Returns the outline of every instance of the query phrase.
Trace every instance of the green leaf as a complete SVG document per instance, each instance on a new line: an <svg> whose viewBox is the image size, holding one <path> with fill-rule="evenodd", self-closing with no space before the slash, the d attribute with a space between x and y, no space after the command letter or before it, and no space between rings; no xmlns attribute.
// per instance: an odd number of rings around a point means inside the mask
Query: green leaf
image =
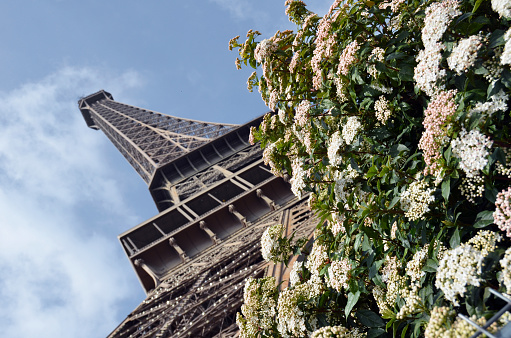
<svg viewBox="0 0 511 338"><path fill-rule="evenodd" d="M480 5L483 1L484 0L477 0L472 11L472 13L475 13L479 7Z"/></svg>
<svg viewBox="0 0 511 338"><path fill-rule="evenodd" d="M445 201L448 202L449 197L450 193L450 177L446 177L448 178L442 182L442 186L441 187L442 191L442 195Z"/></svg>
<svg viewBox="0 0 511 338"><path fill-rule="evenodd" d="M388 209L390 210L391 209L399 202L400 198L399 196L395 196L392 200L390 204L389 205Z"/></svg>
<svg viewBox="0 0 511 338"><path fill-rule="evenodd" d="M497 29L491 34L490 41L488 47L492 49L498 46L504 45L505 43L504 37L505 31Z"/></svg>
<svg viewBox="0 0 511 338"><path fill-rule="evenodd" d="M473 224L474 228L482 228L493 223L494 223L493 211L490 211L486 210L479 213L478 214L476 218L476 222Z"/></svg>
<svg viewBox="0 0 511 338"><path fill-rule="evenodd" d="M409 327L409 324L407 324L405 328L403 330L401 334L401 338L402 338L406 337L406 333Z"/></svg>
<svg viewBox="0 0 511 338"><path fill-rule="evenodd" d="M381 328L371 328L367 333L367 338L374 338L379 337L385 334L385 330Z"/></svg>
<svg viewBox="0 0 511 338"><path fill-rule="evenodd" d="M450 241L449 242L452 249L453 249L459 246L460 242L460 237L459 230L457 227L456 229L451 237Z"/></svg>
<svg viewBox="0 0 511 338"><path fill-rule="evenodd" d="M351 311L358 301L358 300L360 296L360 291L356 291L355 293L350 292L348 295L348 298L347 303L345 309L345 314L346 318L348 318Z"/></svg>
<svg viewBox="0 0 511 338"><path fill-rule="evenodd" d="M386 324L384 322L379 315L372 311L368 310L360 310L356 312L356 316L360 322L364 325L368 327L382 327Z"/></svg>
<svg viewBox="0 0 511 338"><path fill-rule="evenodd" d="M428 259L425 266L424 266L422 270L428 272L436 272L436 271L438 267L438 263L434 260L432 259Z"/></svg>
<svg viewBox="0 0 511 338"><path fill-rule="evenodd" d="M368 173L367 171L366 176L368 179L371 178L376 175L378 171L377 170L376 166L373 165L370 169L369 167Z"/></svg>

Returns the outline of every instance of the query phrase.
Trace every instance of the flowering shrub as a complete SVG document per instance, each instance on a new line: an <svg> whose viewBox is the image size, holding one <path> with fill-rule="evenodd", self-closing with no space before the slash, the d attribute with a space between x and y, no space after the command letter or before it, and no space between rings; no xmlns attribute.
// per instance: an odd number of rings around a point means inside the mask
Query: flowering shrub
<svg viewBox="0 0 511 338"><path fill-rule="evenodd" d="M309 11L302 1L286 0L286 14L297 26L296 31L281 31L257 43L258 31L249 31L243 44L237 38L230 40L230 48L238 48L237 64L255 68L247 83L249 90L258 87L261 97L275 113L266 114L259 128L251 129L250 143L259 142L264 149L264 160L276 176L289 175L293 193L300 199L309 194L309 206L320 218L312 245L305 245L305 240L286 239L280 226L273 226L262 236L263 252L265 259L290 263L298 253L286 289L274 284L266 291L251 292L238 319L242 336L306 337L469 336L475 331L455 315L461 313L482 324L497 311L500 303L489 294L488 287L511 295L511 208L511 117L508 102L511 89L511 6L508 0L401 0L335 1L326 15L321 17ZM249 280L246 290L254 290L254 280ZM489 327L494 332L503 321ZM271 280L264 279L265 289Z"/></svg>

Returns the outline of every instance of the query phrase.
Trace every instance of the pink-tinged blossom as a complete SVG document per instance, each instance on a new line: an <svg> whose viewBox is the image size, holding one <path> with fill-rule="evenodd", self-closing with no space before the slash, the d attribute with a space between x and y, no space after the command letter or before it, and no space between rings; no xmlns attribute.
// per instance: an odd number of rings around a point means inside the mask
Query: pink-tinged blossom
<svg viewBox="0 0 511 338"><path fill-rule="evenodd" d="M473 35L468 38L460 40L460 42L455 46L447 60L450 69L454 71L459 75L463 73L468 71L474 64L477 58L478 51L482 46L483 38L477 35Z"/></svg>
<svg viewBox="0 0 511 338"><path fill-rule="evenodd" d="M255 139L254 134L256 130L257 129L253 126L251 126L250 130L249 139L249 143L252 145L256 144L255 143Z"/></svg>
<svg viewBox="0 0 511 338"><path fill-rule="evenodd" d="M396 13L398 10L401 4L402 4L406 1L404 0L391 0L379 4L379 8L381 9L385 9L389 7L390 7L392 12Z"/></svg>
<svg viewBox="0 0 511 338"><path fill-rule="evenodd" d="M309 114L311 107L311 103L307 100L303 100L297 107L295 111L295 122L297 126L304 127L307 123L309 118Z"/></svg>
<svg viewBox="0 0 511 338"><path fill-rule="evenodd" d="M311 66L314 74L313 79L313 85L314 89L319 89L321 86L323 81L321 64L324 59L329 59L333 53L333 49L336 45L336 33L330 33L332 21L327 15L320 20L317 30L316 38L314 42L316 46L313 52L313 56L311 60Z"/></svg>
<svg viewBox="0 0 511 338"><path fill-rule="evenodd" d="M300 57L300 51L297 51L293 56L290 62L289 67L289 71L290 73L294 73L294 71L297 65L299 57Z"/></svg>
<svg viewBox="0 0 511 338"><path fill-rule="evenodd" d="M432 99L424 113L425 117L423 121L424 131L419 142L419 147L423 152L424 160L427 166L425 170L425 174L429 173L434 175L438 168L437 160L441 158L440 150L443 141L446 136L445 126L456 111L457 105L454 100L457 90L441 91Z"/></svg>
<svg viewBox="0 0 511 338"><path fill-rule="evenodd" d="M511 17L511 2L508 0L492 0L491 2L493 10L498 13L500 17L504 17L508 18Z"/></svg>
<svg viewBox="0 0 511 338"><path fill-rule="evenodd" d="M346 47L343 51L340 57L337 72L338 75L341 74L347 77L350 66L356 61L356 53L360 47L357 42L356 40L346 46Z"/></svg>
<svg viewBox="0 0 511 338"><path fill-rule="evenodd" d="M506 236L511 238L511 187L507 187L509 188L503 190L497 194L496 203L495 201L496 209L493 215L495 224L498 225L499 229L506 232Z"/></svg>
<svg viewBox="0 0 511 338"><path fill-rule="evenodd" d="M269 97L268 106L271 110L275 111L277 106L278 98L279 100L279 95L277 90L272 90Z"/></svg>
<svg viewBox="0 0 511 338"><path fill-rule="evenodd" d="M277 48L277 46L272 39L264 39L257 45L254 54L255 59L260 63L262 63L264 59L270 56Z"/></svg>

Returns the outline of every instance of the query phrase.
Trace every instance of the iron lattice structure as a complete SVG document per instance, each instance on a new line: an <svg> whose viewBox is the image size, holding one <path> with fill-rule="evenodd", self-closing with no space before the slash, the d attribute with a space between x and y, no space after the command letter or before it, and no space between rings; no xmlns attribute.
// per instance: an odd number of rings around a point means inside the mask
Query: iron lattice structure
<svg viewBox="0 0 511 338"><path fill-rule="evenodd" d="M298 200L291 192L289 185L285 180L274 176L262 162L262 151L258 145L252 146L247 142L250 128L261 123L261 117L240 126L214 124L177 118L116 102L108 92L101 91L80 100L79 107L89 127L102 130L149 185L149 189L160 213L118 236L120 242L148 296L108 337L236 337L238 332L235 319L243 300L243 287L247 278L271 275L285 283L289 272L285 265L268 264L261 257L260 238L267 226L279 223L285 224L287 234L296 233L294 238L309 237L318 221L310 214L305 199Z"/></svg>
<svg viewBox="0 0 511 338"><path fill-rule="evenodd" d="M157 168L169 163L182 155L191 151L237 127L237 125L211 123L175 117L121 103L114 101L111 94L103 90L79 100L79 107L89 127L96 129L101 129L148 185Z"/></svg>

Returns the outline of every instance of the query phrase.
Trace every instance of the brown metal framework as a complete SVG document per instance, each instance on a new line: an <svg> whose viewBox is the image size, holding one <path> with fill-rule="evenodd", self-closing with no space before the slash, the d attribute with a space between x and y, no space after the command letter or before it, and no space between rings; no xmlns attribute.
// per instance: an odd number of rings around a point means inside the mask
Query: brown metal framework
<svg viewBox="0 0 511 338"><path fill-rule="evenodd" d="M157 168L171 162L175 159L234 129L238 125L212 123L180 118L144 109L114 101L111 94L102 90L79 100L79 107L89 126L95 129L101 129L148 185L152 176Z"/></svg>

